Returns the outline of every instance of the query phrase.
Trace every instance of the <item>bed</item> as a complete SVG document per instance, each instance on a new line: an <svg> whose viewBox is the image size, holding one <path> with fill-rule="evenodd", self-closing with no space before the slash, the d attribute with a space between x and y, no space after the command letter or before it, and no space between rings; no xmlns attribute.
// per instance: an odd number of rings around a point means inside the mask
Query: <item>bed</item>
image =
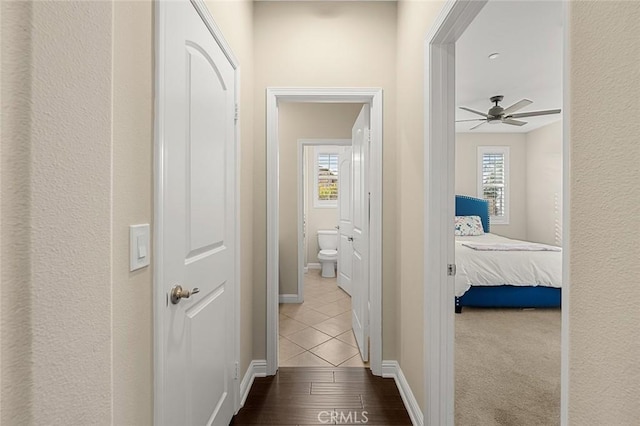
<svg viewBox="0 0 640 426"><path fill-rule="evenodd" d="M521 241L509 239L490 233L488 201L477 198L457 195L455 200L456 216L479 216L481 221L484 234L475 236L456 236L456 288L455 307L456 313L461 313L463 306L497 308L548 308L561 306L562 251L556 247L539 245ZM514 245L523 246L515 249Z"/></svg>

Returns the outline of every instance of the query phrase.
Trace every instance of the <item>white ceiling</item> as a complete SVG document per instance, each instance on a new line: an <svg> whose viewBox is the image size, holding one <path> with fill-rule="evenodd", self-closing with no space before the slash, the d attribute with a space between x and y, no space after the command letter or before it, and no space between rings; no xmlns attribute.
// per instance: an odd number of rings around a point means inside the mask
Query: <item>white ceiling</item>
<svg viewBox="0 0 640 426"><path fill-rule="evenodd" d="M505 108L524 98L531 99L533 103L519 112L562 108L562 3L558 1L512 1L490 0L456 44L456 91L457 105L472 108L486 113L492 105L488 99L494 95L505 95L501 105ZM486 124L471 132L496 133L526 133L560 119L562 114L557 115L521 118L529 123L520 127L501 124ZM456 108L456 120L482 117ZM481 122L456 123L456 132L469 132L469 128ZM500 52L499 58L491 60L487 57L494 52Z"/></svg>

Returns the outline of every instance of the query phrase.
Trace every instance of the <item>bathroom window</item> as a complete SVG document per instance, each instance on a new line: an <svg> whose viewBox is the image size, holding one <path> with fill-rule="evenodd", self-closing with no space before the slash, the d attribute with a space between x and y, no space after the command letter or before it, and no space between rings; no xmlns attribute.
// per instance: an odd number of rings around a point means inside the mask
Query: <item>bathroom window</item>
<svg viewBox="0 0 640 426"><path fill-rule="evenodd" d="M324 150L316 150L315 161L315 175L314 198L314 207L327 207L336 208L338 196L338 178L339 152L328 152Z"/></svg>

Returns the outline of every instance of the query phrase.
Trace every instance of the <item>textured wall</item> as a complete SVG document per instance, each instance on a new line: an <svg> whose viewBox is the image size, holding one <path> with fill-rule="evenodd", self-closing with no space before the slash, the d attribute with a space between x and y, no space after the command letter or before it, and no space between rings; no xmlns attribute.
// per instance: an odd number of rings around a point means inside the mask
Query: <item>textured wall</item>
<svg viewBox="0 0 640 426"><path fill-rule="evenodd" d="M152 270L151 266L129 273L129 224L152 223L153 207L153 100L154 71L153 56L153 9L151 1L114 2L113 65L113 180L112 249L113 305L113 424L118 425L151 425L153 418L153 316Z"/></svg>
<svg viewBox="0 0 640 426"><path fill-rule="evenodd" d="M396 311L396 187L394 179L387 177L396 175L396 95L396 2L256 2L254 6L255 121L254 178L254 261L254 310L255 326L254 357L260 359L265 357L266 315L266 181L265 88L270 87L381 87L384 91L384 106L383 227L383 358L396 359L394 339Z"/></svg>
<svg viewBox="0 0 640 426"><path fill-rule="evenodd" d="M569 423L573 425L599 424L636 425L640 414L640 337L640 249L635 222L640 215L640 122L636 119L640 114L640 2L570 2L570 112L570 229L569 362Z"/></svg>
<svg viewBox="0 0 640 426"><path fill-rule="evenodd" d="M456 194L477 197L478 167L477 150L479 146L509 146L509 178L508 182L509 210L509 225L503 225L491 224L491 229L493 233L516 239L526 240L527 221L526 196L526 135L521 133L456 133L456 169L455 184Z"/></svg>
<svg viewBox="0 0 640 426"><path fill-rule="evenodd" d="M111 292L111 225L112 133L111 129L112 85L112 6L109 2L33 2L32 19L31 109L30 204L31 283L22 290L31 293L32 348L32 420L34 424L103 424L111 422L112 397L111 326L112 297ZM28 312L14 312L16 321Z"/></svg>
<svg viewBox="0 0 640 426"><path fill-rule="evenodd" d="M397 305L395 309L396 321L391 323L396 328L385 331L385 335L397 348L392 359L397 359L420 406L424 404L423 352L424 340L424 312L423 308L424 292L424 274L423 270L424 252L423 223L424 185L424 38L445 2L429 1L399 1L398 8L397 78L398 101L396 114L398 127L396 136L398 152L395 176L384 175L390 182L391 190L397 192L397 248L395 252L396 274L394 278L397 288Z"/></svg>
<svg viewBox="0 0 640 426"><path fill-rule="evenodd" d="M31 35L29 31L32 4L24 2L0 2L1 14L0 28L2 40L1 49L1 86L2 117L0 162L1 214L0 228L1 262L1 285L3 296L0 300L2 307L0 343L2 362L0 396L1 407L0 424L31 424L32 399L30 390L32 385L31 368L31 295L30 226L31 148L30 144L31 46Z"/></svg>
<svg viewBox="0 0 640 426"><path fill-rule="evenodd" d="M558 121L526 134L526 203L527 215L526 232L527 240L561 246L562 238L562 121Z"/></svg>
<svg viewBox="0 0 640 426"><path fill-rule="evenodd" d="M279 239L280 263L280 294L297 294L298 267L297 220L298 169L297 154L299 139L315 138L336 139L350 139L352 127L362 105L352 104L315 104L283 103L279 108L279 146L280 186L279 215L280 232ZM308 229L307 237L310 250L317 246L316 229L311 227L314 222L314 210L323 210L321 217L333 212L333 227L337 222L337 209L314 209L312 202L309 206ZM317 262L317 249L314 258L309 257L309 262Z"/></svg>

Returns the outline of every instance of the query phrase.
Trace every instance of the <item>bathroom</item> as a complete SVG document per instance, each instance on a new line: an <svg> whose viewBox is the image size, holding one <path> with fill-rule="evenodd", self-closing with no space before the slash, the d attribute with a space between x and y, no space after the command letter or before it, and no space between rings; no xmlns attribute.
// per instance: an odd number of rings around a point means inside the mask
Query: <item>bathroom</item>
<svg viewBox="0 0 640 426"><path fill-rule="evenodd" d="M345 183L349 184L351 157L350 149L352 128L362 108L362 104L280 104L279 137L279 275L280 279L279 366L367 366L362 360L352 330L351 297L340 286L337 274L339 209L338 199ZM341 181L340 161L344 166L348 165L345 181Z"/></svg>

